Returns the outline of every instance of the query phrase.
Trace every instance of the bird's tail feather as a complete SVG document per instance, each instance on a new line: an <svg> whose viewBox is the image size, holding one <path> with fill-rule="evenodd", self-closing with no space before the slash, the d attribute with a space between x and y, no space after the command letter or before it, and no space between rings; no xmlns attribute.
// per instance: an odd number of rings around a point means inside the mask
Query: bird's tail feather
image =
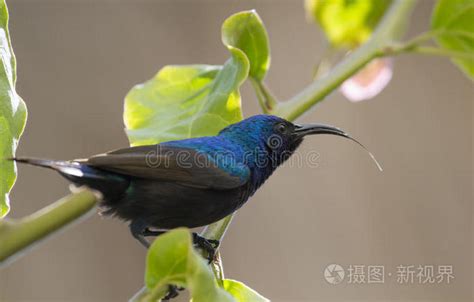
<svg viewBox="0 0 474 302"><path fill-rule="evenodd" d="M84 170L82 165L76 162L72 161L68 161L54 160L23 157L10 158L12 160L19 163L23 163L31 165L36 166L52 169L60 173L65 177L69 179L68 175L69 176L76 177L81 177L85 176L83 170ZM70 180L74 182L71 178Z"/></svg>
<svg viewBox="0 0 474 302"><path fill-rule="evenodd" d="M122 193L128 186L129 180L125 177L112 172L108 172L88 165L80 162L42 159L23 157L11 158L15 162L28 164L52 169L60 173L64 177L76 185L80 186L84 185L99 191L110 200L116 199L118 195Z"/></svg>
<svg viewBox="0 0 474 302"><path fill-rule="evenodd" d="M48 168L55 170L57 170L57 165L61 162L59 161L52 160L46 159L30 158L24 157L15 157L9 159L11 160L19 163L23 163L31 165L43 167Z"/></svg>

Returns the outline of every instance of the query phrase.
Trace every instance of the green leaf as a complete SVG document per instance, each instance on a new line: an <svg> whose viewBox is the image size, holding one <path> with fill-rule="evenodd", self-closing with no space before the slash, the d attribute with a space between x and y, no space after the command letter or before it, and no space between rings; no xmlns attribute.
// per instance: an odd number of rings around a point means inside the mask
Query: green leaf
<svg viewBox="0 0 474 302"><path fill-rule="evenodd" d="M259 81L263 80L270 66L270 52L268 35L260 17L254 10L249 11L243 11L235 14L226 19L222 26L222 40L225 45L241 49L245 54L249 60L250 66L249 76Z"/></svg>
<svg viewBox="0 0 474 302"><path fill-rule="evenodd" d="M124 119L127 133L131 145L142 145L159 143L165 141L217 134L220 130L230 124L240 121L242 116L239 88L248 75L249 65L248 59L240 49L229 46L231 57L223 66L199 65L167 66L160 70L156 76L143 84L136 85L126 96L125 101Z"/></svg>
<svg viewBox="0 0 474 302"><path fill-rule="evenodd" d="M145 278L145 282L149 292L148 300L153 301L163 297L166 293L170 284L188 288L190 291L193 302L231 302L235 301L230 294L229 294L216 283L212 272L203 258L194 250L190 232L184 228L179 228L162 235L155 240L148 251Z"/></svg>
<svg viewBox="0 0 474 302"><path fill-rule="evenodd" d="M226 291L232 295L234 299L238 302L268 302L271 301L262 296L258 293L241 282L229 279L225 279L223 282L223 286Z"/></svg>
<svg viewBox="0 0 474 302"><path fill-rule="evenodd" d="M5 216L9 210L9 199L8 195L16 179L16 168L15 163L6 159L14 156L19 139L23 131L26 122L27 112L25 104L15 91L16 75L16 63L9 35L8 26L8 11L4 0L0 0L0 58L2 66L0 70L0 218Z"/></svg>
<svg viewBox="0 0 474 302"><path fill-rule="evenodd" d="M346 48L353 49L366 41L369 37L390 4L392 0L330 0L305 0L305 7L308 15L313 19L320 24L328 39L333 46L337 48Z"/></svg>
<svg viewBox="0 0 474 302"><path fill-rule="evenodd" d="M434 9L431 22L432 30L443 33L436 38L439 45L446 50L452 51L463 52L469 54L474 53L474 0L439 0ZM459 59L453 59L453 62L457 65L472 79L474 79L474 59L467 58Z"/></svg>

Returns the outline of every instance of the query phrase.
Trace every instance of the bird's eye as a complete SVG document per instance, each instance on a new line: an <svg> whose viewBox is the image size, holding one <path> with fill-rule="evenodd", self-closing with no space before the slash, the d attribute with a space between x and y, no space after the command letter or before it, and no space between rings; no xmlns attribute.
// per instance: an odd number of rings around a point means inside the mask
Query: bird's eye
<svg viewBox="0 0 474 302"><path fill-rule="evenodd" d="M285 133L286 131L286 125L284 124L278 124L276 127L277 131L281 133Z"/></svg>

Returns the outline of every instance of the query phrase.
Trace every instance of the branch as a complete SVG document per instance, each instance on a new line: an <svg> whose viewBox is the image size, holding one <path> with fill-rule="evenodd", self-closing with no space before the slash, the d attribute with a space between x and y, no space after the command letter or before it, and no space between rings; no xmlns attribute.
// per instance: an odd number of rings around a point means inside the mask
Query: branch
<svg viewBox="0 0 474 302"><path fill-rule="evenodd" d="M395 46L391 48L387 48L385 52L386 56L392 56L407 53L419 54L437 56L441 56L453 58L474 60L474 54L469 52L457 51L451 50L435 47L423 46L415 45L409 46L411 45L404 45L400 46Z"/></svg>
<svg viewBox="0 0 474 302"><path fill-rule="evenodd" d="M384 47L399 39L415 5L416 0L395 0L369 41L349 55L334 68L326 77L314 82L308 86L301 92L288 101L283 103L279 103L270 113L277 115L289 120L294 120L323 99L340 85L363 67L373 59L382 55ZM221 220L206 227L201 234L205 238L222 241L226 231L232 219L232 215ZM214 264L214 266L219 266L219 271L223 271L222 266L218 264Z"/></svg>
<svg viewBox="0 0 474 302"><path fill-rule="evenodd" d="M19 219L5 219L0 221L0 236L1 240L0 249L0 267L13 260L13 258L18 256L27 249L54 232L87 213L94 208L99 198L96 193L86 189L80 189L78 192L71 194L44 208L26 217Z"/></svg>
<svg viewBox="0 0 474 302"><path fill-rule="evenodd" d="M308 86L295 96L286 102L280 104L272 113L290 120L296 119L316 104L323 100L325 97L337 88L345 81L366 65L370 61L382 55L384 48L400 37L401 32L409 18L416 2L415 0L398 0L393 3L368 42L363 45L354 51L344 59L326 76Z"/></svg>
<svg viewBox="0 0 474 302"><path fill-rule="evenodd" d="M469 52L457 51L449 50L436 47L423 47L419 46L421 47L415 47L411 52L420 54L438 56L443 56L453 58L465 59L474 60L474 54Z"/></svg>
<svg viewBox="0 0 474 302"><path fill-rule="evenodd" d="M269 113L273 110L274 110L277 105L277 103L276 99L268 88L263 81L258 81L251 77L249 77L249 79L251 83L254 88L257 98L262 109L264 113Z"/></svg>
<svg viewBox="0 0 474 302"><path fill-rule="evenodd" d="M468 52L451 50L432 46L423 46L428 42L440 37L453 37L474 39L474 34L466 32L458 31L435 30L425 32L403 43L396 42L386 46L382 51L380 55L383 56L394 56L407 53L440 56L445 56L453 58L466 59L474 60L474 54Z"/></svg>

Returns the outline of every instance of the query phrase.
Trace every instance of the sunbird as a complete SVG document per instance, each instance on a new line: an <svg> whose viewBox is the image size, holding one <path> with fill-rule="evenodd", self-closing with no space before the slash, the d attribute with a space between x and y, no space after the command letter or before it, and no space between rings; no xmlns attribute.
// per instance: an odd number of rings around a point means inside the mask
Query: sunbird
<svg viewBox="0 0 474 302"><path fill-rule="evenodd" d="M28 158L13 158L14 161L53 169L77 186L86 186L102 193L101 209L103 214L115 216L130 223L130 231L146 248L150 243L145 237L159 235L173 228L182 227L194 228L207 225L217 221L238 210L262 185L275 169L292 155L307 135L326 134L340 136L354 141L365 149L363 145L340 129L329 125L317 124L299 125L273 115L256 115L226 127L216 135L164 142L159 144L124 148L87 158L64 161ZM205 250L212 259L219 242L215 240L209 240L193 233L194 244ZM376 164L381 169L373 155L369 153Z"/></svg>

